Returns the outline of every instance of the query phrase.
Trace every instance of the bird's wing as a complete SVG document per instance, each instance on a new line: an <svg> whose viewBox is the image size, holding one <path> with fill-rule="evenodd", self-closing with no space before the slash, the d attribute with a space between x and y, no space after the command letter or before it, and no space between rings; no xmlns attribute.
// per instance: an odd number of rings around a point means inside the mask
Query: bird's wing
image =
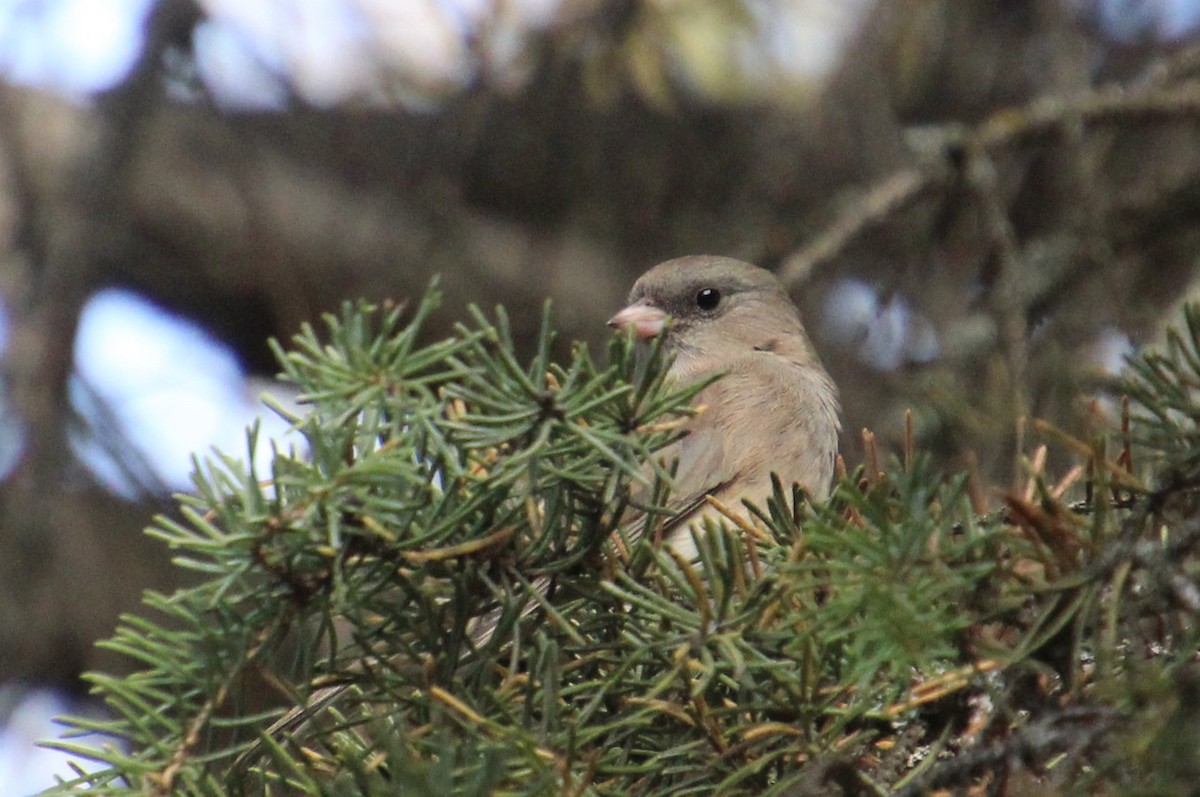
<svg viewBox="0 0 1200 797"><path fill-rule="evenodd" d="M835 398L822 372L785 358L758 352L727 361L723 378L703 389L694 403L703 410L690 421L687 435L655 456L668 467L672 459L678 460L668 505L671 512L663 529L682 529L705 513L713 515L705 499L713 495L738 512L743 498L761 505L771 493L773 472L784 484L799 483L811 496L824 497L831 479L839 425Z"/></svg>

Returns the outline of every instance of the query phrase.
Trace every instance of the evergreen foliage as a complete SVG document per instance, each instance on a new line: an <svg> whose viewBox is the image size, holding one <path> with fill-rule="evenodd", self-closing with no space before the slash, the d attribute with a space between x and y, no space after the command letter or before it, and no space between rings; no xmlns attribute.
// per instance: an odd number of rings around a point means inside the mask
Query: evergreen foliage
<svg viewBox="0 0 1200 797"><path fill-rule="evenodd" d="M1200 314L1193 309L1164 352L1139 359L1125 388L1136 404L1131 431L1147 473L1135 478L1131 450L1110 461L1105 442L1064 439L1091 463L1085 483L1052 485L1035 457L1025 493L1004 495L1004 510L982 516L968 477L941 478L920 455L843 478L829 502L814 506L781 484L754 524L728 522L699 537L700 562L687 562L661 549L655 527L667 512L669 474L642 469L650 454L676 437L691 396L664 387L661 352L638 358L628 337L616 337L603 367L578 346L566 367L551 362L549 319L530 363L515 358L502 311L493 323L478 312L448 340L420 346L420 325L437 302L433 291L405 323L400 308L346 307L322 336L307 328L280 357L285 378L301 387L311 411L293 419L309 448L303 458L278 450L266 481L246 463L225 455L196 468L196 492L154 529L198 580L175 595L148 594L145 615L127 617L107 645L139 663L131 676L89 676L113 714L110 720L71 719L76 730L106 733L112 745L56 744L104 767L57 787L58 794L484 795L489 794L919 794L941 788L1017 794L1034 781L1047 792L1189 794L1200 764L1197 651L1200 443ZM338 699L279 736L263 733L280 712L330 684L349 686ZM1067 504L1063 494L1087 489L1085 500Z"/></svg>

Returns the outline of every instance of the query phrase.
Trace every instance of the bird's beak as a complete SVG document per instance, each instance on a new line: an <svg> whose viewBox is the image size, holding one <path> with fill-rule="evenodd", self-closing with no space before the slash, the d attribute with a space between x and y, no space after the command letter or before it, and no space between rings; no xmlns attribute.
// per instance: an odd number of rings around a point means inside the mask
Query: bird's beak
<svg viewBox="0 0 1200 797"><path fill-rule="evenodd" d="M610 327L624 331L632 328L636 337L643 340L653 338L660 334L665 327L668 317L662 309L639 301L622 309L607 322Z"/></svg>

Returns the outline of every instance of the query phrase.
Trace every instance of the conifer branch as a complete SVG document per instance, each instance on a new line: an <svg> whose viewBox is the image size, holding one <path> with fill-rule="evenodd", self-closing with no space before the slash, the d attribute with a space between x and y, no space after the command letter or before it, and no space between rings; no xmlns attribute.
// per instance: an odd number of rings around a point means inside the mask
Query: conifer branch
<svg viewBox="0 0 1200 797"><path fill-rule="evenodd" d="M912 443L892 459L868 433L868 463L843 475L829 502L815 505L782 483L749 523L732 512L697 538L696 562L663 550L655 534L669 501L669 468L643 469L652 452L678 437L691 395L672 393L663 382L661 352L639 360L627 339L617 338L603 366L578 347L566 365L550 361L550 325L529 362L514 353L501 312L494 323L478 313L450 339L423 345L418 327L434 306L427 298L404 323L400 308L347 307L320 335L306 328L281 358L285 375L302 389L312 412L291 417L308 453L277 452L269 479L227 454L196 470L196 493L152 530L200 580L172 596L147 595L147 615L126 617L107 647L132 657L138 670L127 677L89 676L113 717L69 720L76 732L103 732L116 743L105 748L64 740L53 745L104 767L61 784L55 794L433 794L665 794L691 790L731 794L963 791L1017 776L1067 772L1082 789L1186 785L1196 758L1154 756L1155 747L1193 724L1191 669L1200 629L1200 312L1194 308L1164 349L1131 363L1129 412L1111 438L1085 440L1036 424L1046 443L1083 459L1056 480L1045 449L1035 450L1001 512L980 514L988 496L968 476L939 474ZM305 724L271 729L282 712L298 707Z"/></svg>

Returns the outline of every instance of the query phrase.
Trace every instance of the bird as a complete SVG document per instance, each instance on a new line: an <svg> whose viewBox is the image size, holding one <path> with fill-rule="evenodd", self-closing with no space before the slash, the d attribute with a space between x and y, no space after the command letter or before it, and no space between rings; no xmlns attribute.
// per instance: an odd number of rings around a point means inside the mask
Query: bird
<svg viewBox="0 0 1200 797"><path fill-rule="evenodd" d="M676 463L669 504L676 511L664 525L664 544L686 559L697 559L695 532L702 535L704 518L720 519L708 496L735 512L744 513L744 500L763 507L773 491L772 474L785 486L798 485L814 500L823 500L830 492L841 426L837 388L820 361L801 321L800 312L777 277L766 269L730 257L695 255L668 260L649 269L634 283L626 306L609 319L608 325L647 341L665 334L663 344L671 361L665 380L679 390L711 380L692 400L698 412L685 423L683 437L656 454L662 465Z"/></svg>

